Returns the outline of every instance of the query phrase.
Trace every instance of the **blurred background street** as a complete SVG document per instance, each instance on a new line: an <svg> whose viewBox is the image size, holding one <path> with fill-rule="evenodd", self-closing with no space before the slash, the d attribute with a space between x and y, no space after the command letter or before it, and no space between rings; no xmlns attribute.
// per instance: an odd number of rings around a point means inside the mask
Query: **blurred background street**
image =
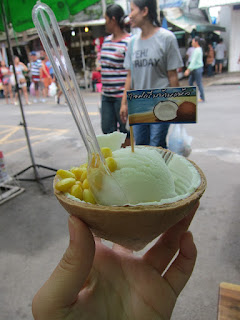
<svg viewBox="0 0 240 320"><path fill-rule="evenodd" d="M239 208L240 204L239 196L240 186L239 180L240 166L240 128L239 124L240 114L239 104L240 96L240 73L236 73L204 79L206 102L198 104L198 123L186 125L187 133L193 137L192 152L189 158L198 164L207 177L208 187L201 201L200 207L190 227L195 239L198 250L198 258L192 277L177 302L172 320L211 320L217 318L218 293L219 285L222 281L239 283L240 275L240 240L239 236L240 224ZM0 258L0 274L1 278L0 293L0 319L5 320L19 319L32 320L31 302L35 293L49 276L64 252L68 244L67 214L54 197L52 187L52 177L43 181L45 194L36 182L19 182L24 192L0 205L0 241L1 245ZM66 169L85 162L86 158L85 148L67 105L63 104L57 105L52 97L44 103L35 103L24 107L29 132L36 163L57 169L61 168ZM3 153L8 173L12 176L31 164L23 128L21 124L22 120L19 106L5 104L4 98L0 100L0 148ZM84 98L96 134L101 134L99 109L100 103L100 93L82 91ZM24 173L20 177L34 177L31 169ZM44 169L39 169L40 177L50 173ZM186 84L184 79L181 84Z"/></svg>
<svg viewBox="0 0 240 320"><path fill-rule="evenodd" d="M37 89L32 80L32 75L36 76L33 62L39 59L46 62L39 63L39 72L41 63L48 63L49 75L53 76L53 70L47 59L37 32L32 21L32 9L36 1L1 0L0 9L0 116L0 182L3 162L10 178L16 176L22 179L30 179L34 181L11 180L0 184L0 320L33 320L31 305L33 297L49 276L61 258L68 244L68 214L58 202L53 193L53 176L58 168L68 169L86 162L86 150L63 95L59 105L53 97L35 102ZM156 0L161 27L172 31L176 38L185 67L176 69L182 86L188 85L188 79L182 77L188 65L191 49L191 41L198 35L203 45L204 74L203 79L206 101L198 104L198 123L186 125L187 133L193 137L191 158L205 173L208 183L207 189L201 200L199 209L190 227L198 249L198 258L192 277L179 297L171 319L176 320L210 320L217 319L220 282L227 282L240 285L240 217L239 213L240 201L239 193L240 159L240 43L239 39L240 19L240 0ZM90 90L101 90L101 82L96 83L93 74L99 70L102 44L107 33L105 16L107 5L116 3L122 6L127 17L130 13L130 0L84 0L52 1L44 0L54 11L76 76L77 82L81 90L96 134L101 134L100 106L101 94ZM11 66L16 59L27 66L22 69L23 89L27 88L30 95L30 103L26 105L23 97L24 111L33 154L40 178L51 175L40 184L35 181L30 154L23 126L24 122L19 104L6 104L3 94L10 97L15 84ZM210 46L219 53L219 44L223 39L222 57L216 54L209 60L211 53ZM126 30L132 33L138 32L129 23L130 19L124 19ZM223 64L223 73L212 76L218 69L218 64ZM45 79L45 95L50 92L47 79ZM136 255L142 255L151 244ZM40 81L44 81L42 73ZM173 128L171 124L169 134Z"/></svg>

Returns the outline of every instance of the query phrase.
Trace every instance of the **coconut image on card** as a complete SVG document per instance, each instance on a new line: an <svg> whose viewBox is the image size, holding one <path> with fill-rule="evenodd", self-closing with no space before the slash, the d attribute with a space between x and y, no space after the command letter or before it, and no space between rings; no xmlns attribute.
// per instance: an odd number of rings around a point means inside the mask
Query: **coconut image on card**
<svg viewBox="0 0 240 320"><path fill-rule="evenodd" d="M171 101L161 101L157 103L153 110L153 112L157 119L158 119L162 121L167 121L175 119L177 115L178 106L175 102Z"/></svg>

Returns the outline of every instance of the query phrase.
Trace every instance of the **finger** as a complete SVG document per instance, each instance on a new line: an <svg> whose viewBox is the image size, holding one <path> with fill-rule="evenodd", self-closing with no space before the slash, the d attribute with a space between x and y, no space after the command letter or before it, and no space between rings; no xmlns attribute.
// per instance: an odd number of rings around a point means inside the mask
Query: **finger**
<svg viewBox="0 0 240 320"><path fill-rule="evenodd" d="M85 282L91 269L94 257L95 249L95 243L92 234L86 225L82 221L75 217L71 216L69 219L70 244L58 265L48 280L36 295L37 305L42 305L41 301L45 301L45 308L50 308L54 311L54 308L65 307L70 305L75 301L78 294Z"/></svg>
<svg viewBox="0 0 240 320"><path fill-rule="evenodd" d="M143 258L146 261L156 269L162 274L169 263L179 248L180 243L180 239L182 235L188 228L192 220L199 205L198 201L197 204L190 210L189 214L175 225L173 226L164 233L161 236L154 246L145 254Z"/></svg>
<svg viewBox="0 0 240 320"><path fill-rule="evenodd" d="M102 241L102 239L100 237L94 236L95 243L101 243Z"/></svg>
<svg viewBox="0 0 240 320"><path fill-rule="evenodd" d="M113 245L112 249L116 252L119 253L121 252L125 254L133 254L133 250L131 250L122 246L117 244L113 244Z"/></svg>
<svg viewBox="0 0 240 320"><path fill-rule="evenodd" d="M194 268L195 263L197 255L197 251L196 247L194 243L192 234L188 231L189 232L184 233L181 239L180 244L180 250L178 255L176 259L172 264L165 274L164 278L169 284L177 296L178 296L183 289L190 277Z"/></svg>

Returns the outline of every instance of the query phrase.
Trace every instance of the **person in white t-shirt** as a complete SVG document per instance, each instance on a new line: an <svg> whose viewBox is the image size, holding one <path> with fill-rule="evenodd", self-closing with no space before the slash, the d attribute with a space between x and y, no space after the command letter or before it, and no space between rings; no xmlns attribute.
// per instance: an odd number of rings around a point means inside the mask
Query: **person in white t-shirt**
<svg viewBox="0 0 240 320"><path fill-rule="evenodd" d="M222 73L222 68L224 59L226 56L226 47L224 43L222 38L220 38L218 43L215 49L215 61L216 59L215 66L215 72L218 73Z"/></svg>
<svg viewBox="0 0 240 320"><path fill-rule="evenodd" d="M132 28L140 28L141 32L131 39L129 45L129 49L126 54L124 62L124 66L128 71L124 92L121 105L120 114L122 121L126 123L128 114L127 97L127 91L131 89L136 90L141 90L155 88L179 87L179 83L177 73L177 69L183 67L183 63L176 37L172 32L161 27L157 15L157 4L155 0L131 0L131 12L129 16ZM136 145L141 145L160 146L167 149L167 143L166 139L170 123L161 123L139 124L133 126L134 137Z"/></svg>

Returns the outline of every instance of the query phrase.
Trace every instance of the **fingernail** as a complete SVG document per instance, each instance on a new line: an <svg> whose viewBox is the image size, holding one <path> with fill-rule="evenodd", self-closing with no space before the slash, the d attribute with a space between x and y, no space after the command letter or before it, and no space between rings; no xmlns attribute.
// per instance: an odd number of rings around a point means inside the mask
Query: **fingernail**
<svg viewBox="0 0 240 320"><path fill-rule="evenodd" d="M75 231L74 224L74 220L72 216L70 216L68 222L69 220L68 226L69 224L69 231L70 237L70 241L74 241L75 237Z"/></svg>

